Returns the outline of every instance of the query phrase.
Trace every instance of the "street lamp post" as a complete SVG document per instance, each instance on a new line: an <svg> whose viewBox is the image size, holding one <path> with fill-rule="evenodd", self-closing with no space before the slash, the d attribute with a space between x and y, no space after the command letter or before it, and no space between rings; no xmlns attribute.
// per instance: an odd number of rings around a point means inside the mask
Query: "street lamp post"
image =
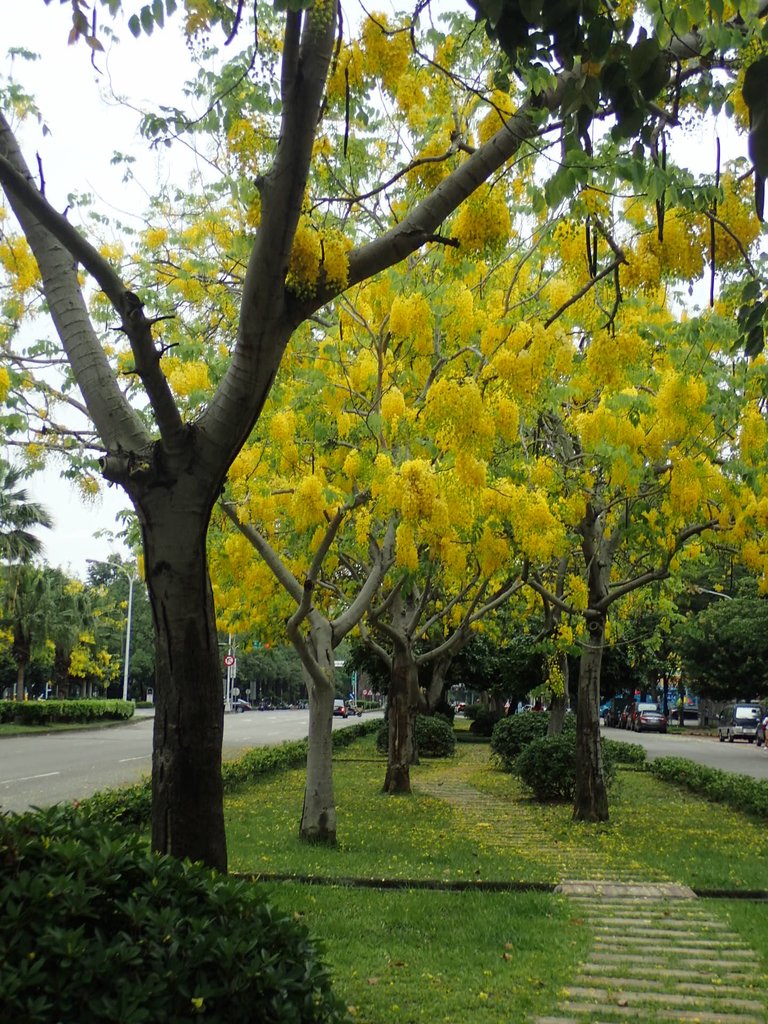
<svg viewBox="0 0 768 1024"><path fill-rule="evenodd" d="M123 700L128 701L128 690L130 655L131 626L132 622L133 587L136 579L134 575L118 563L97 559L87 559L87 563L105 565L123 573L128 580L129 585L125 640L123 678Z"/></svg>

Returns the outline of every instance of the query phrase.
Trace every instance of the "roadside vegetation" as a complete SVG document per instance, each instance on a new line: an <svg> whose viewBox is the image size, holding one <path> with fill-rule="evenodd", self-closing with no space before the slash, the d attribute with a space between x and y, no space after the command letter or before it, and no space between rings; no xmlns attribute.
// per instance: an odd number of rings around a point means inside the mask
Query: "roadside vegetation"
<svg viewBox="0 0 768 1024"><path fill-rule="evenodd" d="M505 771L491 760L489 744L458 744L450 757L425 758L412 767L414 793L394 799L380 790L384 755L377 750L377 721L364 722L335 735L334 770L339 842L335 847L301 842L296 825L304 792L306 743L253 750L225 765L226 819L232 871L251 881L240 891L274 911L257 914L287 936L295 925L319 941L303 947L330 1017L308 1015L307 1020L329 1022L334 1013L314 950L329 970L332 990L353 1021L382 1024L392 1021L497 1024L548 1012L586 954L593 939L590 923L553 886L564 877L680 881L700 891L718 890L746 896L765 885L764 822L685 791L630 763L634 749L617 765L610 822L574 823L570 802L537 802L515 772ZM84 837L103 835L103 850L122 858L128 871L136 834L144 835L150 811L147 783L84 800L73 814L73 842L45 843L33 853L45 865L47 891L57 889L56 872L71 880L72 856L88 866L90 891L113 882L95 877ZM768 963L768 936L763 903L744 898L709 902ZM206 946L228 941L243 985L254 984L252 972L241 970L250 955L246 934L233 943L208 922L205 928ZM218 990L212 981L206 991L190 976L190 1020L201 998L217 1023ZM167 968L161 943L154 942L152 977L137 989L151 996ZM161 872L169 887L163 898L173 905L174 872L150 865L141 853L141 871ZM60 913L47 903L34 921L26 915L30 935ZM111 940L114 956L144 967L122 943L120 927ZM67 833L65 820L30 829L32 834ZM181 950L186 941L169 916L168 934ZM42 963L38 977L56 976L55 965ZM294 1020L285 1006L273 1020ZM16 857L25 843L4 844ZM222 903L224 888L204 897ZM19 943L18 929L8 931L8 942ZM129 827L121 840L120 820Z"/></svg>

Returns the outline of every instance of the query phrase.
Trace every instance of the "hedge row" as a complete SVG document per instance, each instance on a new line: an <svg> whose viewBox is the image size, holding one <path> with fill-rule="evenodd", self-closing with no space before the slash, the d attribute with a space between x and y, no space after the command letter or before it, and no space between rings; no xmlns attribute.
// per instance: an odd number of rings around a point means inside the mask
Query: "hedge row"
<svg viewBox="0 0 768 1024"><path fill-rule="evenodd" d="M235 760L222 763L222 775L225 791L230 790L241 784L287 769L304 765L307 755L307 739L297 741L290 741L274 746L254 748ZM142 828L149 820L151 812L151 781L147 779L138 783L116 789L105 789L77 803L78 808L91 818ZM333 749L338 750L349 745L360 737L378 731L379 719L373 719L336 731L332 733Z"/></svg>
<svg viewBox="0 0 768 1024"><path fill-rule="evenodd" d="M134 705L133 701L80 699L72 700L49 699L49 700L18 701L0 700L0 723L11 723L26 725L41 725L64 722L72 723L91 722L99 719L116 720L126 720L134 715Z"/></svg>
<svg viewBox="0 0 768 1024"><path fill-rule="evenodd" d="M654 760L650 766L650 771L659 778L681 786L712 801L729 805L732 809L760 816L764 821L768 813L768 781L744 775L736 775L712 768L679 757L665 757Z"/></svg>

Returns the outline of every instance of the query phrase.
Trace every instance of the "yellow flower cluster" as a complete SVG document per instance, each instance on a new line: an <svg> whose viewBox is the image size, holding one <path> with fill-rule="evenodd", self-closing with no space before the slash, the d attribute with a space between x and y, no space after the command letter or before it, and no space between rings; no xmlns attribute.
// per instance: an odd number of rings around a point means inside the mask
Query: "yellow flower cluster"
<svg viewBox="0 0 768 1024"><path fill-rule="evenodd" d="M584 224L571 219L562 219L557 225L553 234L553 240L565 269L571 274L579 268L585 270L587 266L586 236Z"/></svg>
<svg viewBox="0 0 768 1024"><path fill-rule="evenodd" d="M379 365L376 356L368 349L362 349L349 369L349 380L355 391L363 393L375 384L378 376Z"/></svg>
<svg viewBox="0 0 768 1024"><path fill-rule="evenodd" d="M428 520L432 514L437 494L437 483L434 471L429 462L423 459L415 459L404 462L397 473L392 477L389 498L394 507L398 508L404 519L410 521Z"/></svg>
<svg viewBox="0 0 768 1024"><path fill-rule="evenodd" d="M290 257L286 283L287 287L298 295L308 297L316 293L319 280L322 274L326 285L341 292L346 285L348 277L348 253L352 243L338 230L318 231L306 217L302 217L297 228Z"/></svg>
<svg viewBox="0 0 768 1024"><path fill-rule="evenodd" d="M152 227L145 230L143 234L143 242L148 248L154 250L165 244L168 238L168 231L163 228Z"/></svg>
<svg viewBox="0 0 768 1024"><path fill-rule="evenodd" d="M515 105L509 94L496 89L489 98L490 109L481 120L478 125L477 134L480 144L487 142L499 129L505 125L515 110Z"/></svg>
<svg viewBox="0 0 768 1024"><path fill-rule="evenodd" d="M401 78L407 70L411 54L410 38L407 29L398 29L391 25L387 15L375 11L365 21L362 29L363 65L365 73L380 80L382 87L392 95L396 93Z"/></svg>
<svg viewBox="0 0 768 1024"><path fill-rule="evenodd" d="M401 522L396 529L396 554L395 556L396 564L406 569L415 570L418 566L418 554L412 525L407 522Z"/></svg>
<svg viewBox="0 0 768 1024"><path fill-rule="evenodd" d="M384 393L381 400L381 414L385 421L390 425L393 430L397 428L397 423L404 414L406 409L404 396L398 387L394 386Z"/></svg>
<svg viewBox="0 0 768 1024"><path fill-rule="evenodd" d="M739 446L742 457L747 461L752 461L764 454L766 445L768 441L768 429L765 419L757 403L750 403L742 418L739 436Z"/></svg>
<svg viewBox="0 0 768 1024"><path fill-rule="evenodd" d="M456 454L454 466L457 479L467 488L476 489L485 488L487 481L487 467L485 462L477 458L468 451L461 449Z"/></svg>
<svg viewBox="0 0 768 1024"><path fill-rule="evenodd" d="M10 237L5 239L0 245L0 263L10 276L11 289L18 295L23 295L38 284L40 277L37 263L25 238Z"/></svg>
<svg viewBox="0 0 768 1024"><path fill-rule="evenodd" d="M722 183L724 198L717 211L718 217L728 228L728 233L716 224L715 231L715 256L718 267L731 266L738 266L743 262L742 247L746 252L760 233L760 223L754 211L750 191L752 187L751 176L745 180L738 180L732 175L725 175Z"/></svg>
<svg viewBox="0 0 768 1024"><path fill-rule="evenodd" d="M354 41L350 44L343 44L332 65L327 86L327 94L330 102L344 103L348 81L350 88L359 88L363 80L363 54L358 42Z"/></svg>
<svg viewBox="0 0 768 1024"><path fill-rule="evenodd" d="M609 388L620 387L626 379L627 368L648 360L647 350L648 344L634 328L623 325L616 331L600 331L593 335L586 355L585 366L589 391L597 384Z"/></svg>
<svg viewBox="0 0 768 1024"><path fill-rule="evenodd" d="M406 177L410 185L415 186L421 184L426 190L433 190L453 169L449 159L438 159L444 156L450 149L450 129L446 127L432 133L424 146L418 153L415 159L425 163L419 163L408 171Z"/></svg>
<svg viewBox="0 0 768 1024"><path fill-rule="evenodd" d="M208 365L204 360L185 361L173 356L166 356L161 360L161 365L171 388L178 397L188 397L195 392L205 391L210 388L210 381Z"/></svg>
<svg viewBox="0 0 768 1024"><path fill-rule="evenodd" d="M535 562L546 562L562 551L565 540L565 534L561 524L551 510L544 495L539 491L521 487L512 487L506 496L507 515L510 526L523 554Z"/></svg>
<svg viewBox="0 0 768 1024"><path fill-rule="evenodd" d="M484 185L474 192L461 206L453 222L452 233L459 243L458 257L500 251L508 243L511 233L511 221L508 207L502 186L498 183L495 187Z"/></svg>
<svg viewBox="0 0 768 1024"><path fill-rule="evenodd" d="M459 450L485 449L495 434L493 416L485 407L481 390L476 381L472 379L461 381L442 378L436 381L429 390L425 411L426 421L435 431L435 441L443 451L453 447Z"/></svg>
<svg viewBox="0 0 768 1024"><path fill-rule="evenodd" d="M509 559L509 544L504 537L497 534L486 525L477 545L477 557L483 576L490 577L505 566Z"/></svg>
<svg viewBox="0 0 768 1024"><path fill-rule="evenodd" d="M325 482L317 473L302 478L296 486L291 503L291 510L297 529L304 530L318 525L324 522L327 505L324 495Z"/></svg>
<svg viewBox="0 0 768 1024"><path fill-rule="evenodd" d="M695 460L682 456L674 459L670 485L670 501L673 511L680 514L690 514L697 510L701 502L704 492L701 470Z"/></svg>
<svg viewBox="0 0 768 1024"><path fill-rule="evenodd" d="M395 296L390 309L389 328L395 338L412 340L416 354L428 356L432 353L434 345L434 316L426 296L421 292L414 292L408 295L400 294Z"/></svg>
<svg viewBox="0 0 768 1024"><path fill-rule="evenodd" d="M685 436L701 418L704 404L707 397L706 383L700 379L683 378L675 370L670 368L663 373L656 399L656 433L661 432L665 438L676 440Z"/></svg>
<svg viewBox="0 0 768 1024"><path fill-rule="evenodd" d="M0 367L0 402L4 401L10 388L10 375L6 367Z"/></svg>
<svg viewBox="0 0 768 1024"><path fill-rule="evenodd" d="M495 412L497 428L500 435L504 440L513 442L519 439L520 414L518 405L512 400L502 395L497 398Z"/></svg>
<svg viewBox="0 0 768 1024"><path fill-rule="evenodd" d="M293 442L296 431L296 416L292 409L277 410L273 415L269 423L269 432L272 438L279 444L285 444Z"/></svg>

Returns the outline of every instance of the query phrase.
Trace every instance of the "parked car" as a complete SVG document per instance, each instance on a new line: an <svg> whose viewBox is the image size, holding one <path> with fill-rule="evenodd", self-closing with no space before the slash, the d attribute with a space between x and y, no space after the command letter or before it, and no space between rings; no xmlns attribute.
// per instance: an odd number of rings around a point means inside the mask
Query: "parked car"
<svg viewBox="0 0 768 1024"><path fill-rule="evenodd" d="M637 732L650 731L662 733L667 733L667 719L656 703L648 702L637 702L633 707L630 728Z"/></svg>
<svg viewBox="0 0 768 1024"><path fill-rule="evenodd" d="M353 701L347 701L347 707L348 715L362 717L362 709Z"/></svg>
<svg viewBox="0 0 768 1024"><path fill-rule="evenodd" d="M335 699L333 707L333 715L345 718L348 716L348 709L343 699Z"/></svg>
<svg viewBox="0 0 768 1024"><path fill-rule="evenodd" d="M763 710L760 704L752 702L744 702L742 703L732 703L725 706L718 719L718 738L720 742L733 742L737 739L744 739L751 743L755 741L763 715Z"/></svg>
<svg viewBox="0 0 768 1024"><path fill-rule="evenodd" d="M618 727L624 729L629 728L631 723L631 716L633 708L633 704L626 704L621 710L618 716Z"/></svg>
<svg viewBox="0 0 768 1024"><path fill-rule="evenodd" d="M233 701L233 710L236 712L242 712L254 710L253 709L252 705L247 701L241 698L238 698Z"/></svg>

